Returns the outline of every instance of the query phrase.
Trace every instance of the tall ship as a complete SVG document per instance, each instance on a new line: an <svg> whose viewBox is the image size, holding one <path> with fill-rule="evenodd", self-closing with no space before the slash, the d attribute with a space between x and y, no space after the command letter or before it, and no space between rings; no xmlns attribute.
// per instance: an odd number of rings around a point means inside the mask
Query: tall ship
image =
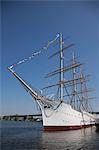
<svg viewBox="0 0 99 150"><path fill-rule="evenodd" d="M93 98L88 96L88 93L93 89L88 89L87 86L87 81L89 81L88 77L90 77L88 75L84 75L83 70L82 64L79 62L77 57L75 57L75 53L73 50L71 58L68 65L66 64L65 63L65 59L67 55L65 53L71 49L74 45L75 44L64 44L62 33L59 33L55 38L54 40L48 42L47 45L42 48L42 50L34 52L30 58L32 58L31 59L37 55L40 55L41 52L48 49L49 46L54 43L55 43L56 46L58 43L58 50L57 50L49 56L49 58L58 57L59 59L58 64L59 62L59 68L51 72L46 75L46 78L52 78L50 77L58 78L58 82L47 86L42 89L44 93L44 91L52 88L56 88L55 93L56 91L56 96L49 96L40 92L39 92L30 86L19 74L15 72L14 68L16 64L11 65L8 69L21 84L28 93L29 93L39 106L42 114L42 116L44 131L59 131L74 130L89 127L93 125L95 125L95 118L93 114L91 113L92 111L90 105L90 99L94 99ZM29 59L25 59L18 62L17 64L19 64L23 63Z"/></svg>

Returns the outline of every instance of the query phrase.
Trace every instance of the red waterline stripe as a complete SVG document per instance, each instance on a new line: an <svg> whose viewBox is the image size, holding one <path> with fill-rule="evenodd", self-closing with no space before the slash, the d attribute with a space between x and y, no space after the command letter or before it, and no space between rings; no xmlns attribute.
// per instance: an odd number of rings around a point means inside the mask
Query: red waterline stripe
<svg viewBox="0 0 99 150"><path fill-rule="evenodd" d="M86 128L94 126L94 124L90 124L88 125L75 126L44 126L44 131L65 131L72 130L76 130L84 128Z"/></svg>

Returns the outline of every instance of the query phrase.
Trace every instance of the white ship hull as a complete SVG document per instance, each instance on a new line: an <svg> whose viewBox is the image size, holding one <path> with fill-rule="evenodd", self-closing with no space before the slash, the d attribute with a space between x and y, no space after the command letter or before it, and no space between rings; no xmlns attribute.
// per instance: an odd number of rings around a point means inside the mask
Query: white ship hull
<svg viewBox="0 0 99 150"><path fill-rule="evenodd" d="M11 69L9 69L17 79L21 82L27 91L29 91L30 95L36 100L40 107L42 112L43 122L44 130L47 131L56 131L71 130L83 128L93 126L91 125L95 125L95 116L90 113L83 111L78 111L71 107L71 105L64 103L66 102L61 102L60 104L56 101L54 101L50 100L43 96L39 95L30 87L27 84L22 78Z"/></svg>
<svg viewBox="0 0 99 150"><path fill-rule="evenodd" d="M42 112L43 122L44 129L45 131L49 131L70 130L78 129L93 126L91 125L95 125L95 119L94 115L93 115L90 113L84 111L80 112L72 108L70 105L63 102L62 102L59 107L55 110L50 108L45 108L40 104L39 103Z"/></svg>

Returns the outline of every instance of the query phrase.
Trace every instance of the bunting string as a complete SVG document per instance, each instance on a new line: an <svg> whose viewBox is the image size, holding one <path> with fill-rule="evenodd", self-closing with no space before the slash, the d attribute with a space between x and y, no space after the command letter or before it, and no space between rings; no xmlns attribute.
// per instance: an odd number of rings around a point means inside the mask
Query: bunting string
<svg viewBox="0 0 99 150"><path fill-rule="evenodd" d="M33 52L30 56L15 63L10 66L9 68L12 69L18 65L19 65L28 61L29 60L33 59L36 55L37 56L43 52L43 51L48 49L50 45L54 43L59 37L61 35L57 34L55 38L52 40L48 41L46 45L39 50L35 52Z"/></svg>

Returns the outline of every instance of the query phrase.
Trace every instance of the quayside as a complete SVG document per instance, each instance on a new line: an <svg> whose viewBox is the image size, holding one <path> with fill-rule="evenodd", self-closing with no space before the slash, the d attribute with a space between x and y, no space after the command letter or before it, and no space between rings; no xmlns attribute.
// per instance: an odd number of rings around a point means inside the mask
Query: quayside
<svg viewBox="0 0 99 150"><path fill-rule="evenodd" d="M43 122L44 131L56 131L73 130L90 127L91 126L95 125L95 117L92 113L91 114L92 110L90 106L90 99L95 99L92 97L88 97L88 93L92 91L92 89L88 89L87 86L87 82L89 81L89 77L88 75L84 75L82 64L77 60L77 57L75 57L75 53L73 50L69 65L65 64L65 56L66 58L65 52L70 50L71 48L75 46L76 45L71 43L65 45L64 42L62 33L58 33L55 38L47 43L42 49L33 53L29 58L29 59L33 59L36 56L43 52L48 50L49 46L55 43L56 45L59 44L59 49L49 56L49 59L51 59L58 56L59 60L59 68L51 72L46 75L46 78L50 78L54 76L59 76L59 78L58 82L47 86L42 89L44 91L53 87L57 88L57 97L52 98L51 96L49 97L40 93L29 85L26 81L22 79L19 74L15 72L14 68L18 63L18 65L27 61L28 61L28 57L25 59L20 61L16 64L10 66L8 69L21 84L28 93L32 96L33 100L35 100L41 109ZM68 76L65 75L68 74ZM68 78L69 75L69 80Z"/></svg>

